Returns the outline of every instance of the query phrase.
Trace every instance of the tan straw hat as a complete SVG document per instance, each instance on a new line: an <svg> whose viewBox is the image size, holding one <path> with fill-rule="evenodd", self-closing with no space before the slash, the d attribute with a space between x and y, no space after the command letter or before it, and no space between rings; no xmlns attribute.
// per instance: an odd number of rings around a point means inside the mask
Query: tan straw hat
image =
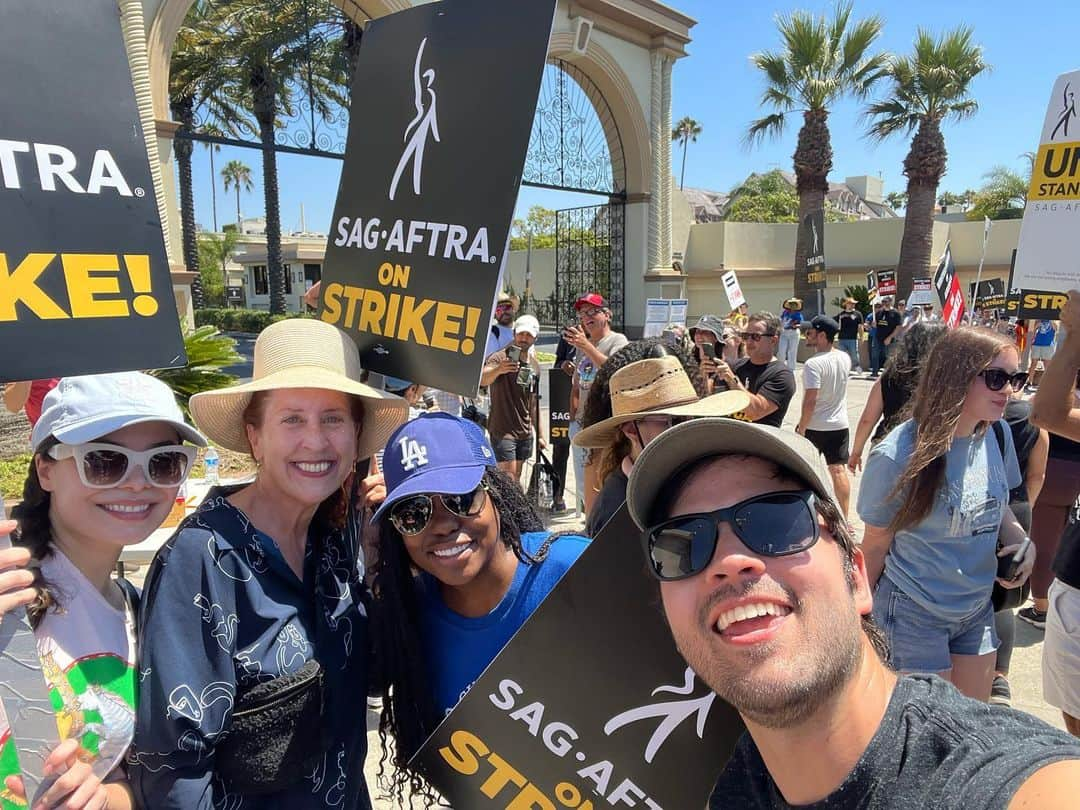
<svg viewBox="0 0 1080 810"><path fill-rule="evenodd" d="M631 363L611 375L610 386L613 416L588 427L576 434L572 443L580 447L599 448L609 446L619 433L620 425L638 419L656 415L695 417L708 416L726 416L740 412L749 405L750 397L745 391L727 391L700 399L679 360L673 356L646 359Z"/></svg>
<svg viewBox="0 0 1080 810"><path fill-rule="evenodd" d="M391 433L408 418L408 403L403 399L359 382L363 370L356 345L345 333L328 323L311 319L286 319L270 326L260 334L255 344L253 378L251 382L191 396L189 407L193 420L213 442L230 450L251 453L242 416L255 392L289 388L314 388L343 392L363 400L364 416L357 457L364 459L383 449Z"/></svg>

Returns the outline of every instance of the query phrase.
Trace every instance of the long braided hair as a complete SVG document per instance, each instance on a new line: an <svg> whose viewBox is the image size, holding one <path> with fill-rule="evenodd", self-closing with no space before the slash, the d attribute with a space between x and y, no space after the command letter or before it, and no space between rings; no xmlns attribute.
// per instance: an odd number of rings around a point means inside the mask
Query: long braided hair
<svg viewBox="0 0 1080 810"><path fill-rule="evenodd" d="M408 806L408 794L421 795L436 804L437 795L420 773L409 768L409 760L418 750L439 721L432 697L422 639L420 598L417 593L416 572L402 538L390 520L380 520L378 551L373 580L373 632L375 668L384 698L378 731L382 748L378 775L380 786L391 793L400 806ZM531 556L522 547L521 534L544 530L544 525L518 484L505 473L491 466L484 473L480 483L485 487L497 515L501 542L524 564L533 564L545 559L553 536Z"/></svg>
<svg viewBox="0 0 1080 810"><path fill-rule="evenodd" d="M41 561L52 555L53 536L49 515L51 499L50 493L43 489L37 470L38 461L49 464L54 463L47 453L59 442L50 436L36 451L30 461L27 477L24 483L22 502L13 508L12 516L19 524L12 536L13 544L29 548L32 560L31 569L34 576L33 588L36 592L35 600L27 606L27 613L31 626L36 628L48 610L58 605L57 595L44 578L40 565Z"/></svg>
<svg viewBox="0 0 1080 810"><path fill-rule="evenodd" d="M954 432L962 414L968 390L978 373L988 367L998 354L1008 348L1016 350L1011 338L980 327L963 327L951 330L937 341L926 360L914 397L912 415L915 425L915 443L907 465L894 486L890 498L902 498L902 504L888 527L894 532L916 525L930 513L935 499L944 482L946 471L946 454L951 446ZM976 428L977 436L984 432L989 424L981 421Z"/></svg>

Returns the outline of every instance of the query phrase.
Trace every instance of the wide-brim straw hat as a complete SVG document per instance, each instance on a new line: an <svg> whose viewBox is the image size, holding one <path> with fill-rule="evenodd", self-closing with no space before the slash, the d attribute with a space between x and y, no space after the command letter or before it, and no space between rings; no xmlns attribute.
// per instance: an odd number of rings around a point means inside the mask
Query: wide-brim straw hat
<svg viewBox="0 0 1080 810"><path fill-rule="evenodd" d="M194 422L216 444L230 450L246 453L251 452L242 416L255 392L294 388L311 388L338 391L362 399L364 413L357 458L367 458L382 450L393 431L408 418L408 404L404 399L359 382L363 371L356 345L345 333L328 323L311 319L286 319L270 326L261 333L255 344L252 382L193 395L188 405Z"/></svg>
<svg viewBox="0 0 1080 810"><path fill-rule="evenodd" d="M611 375L610 386L613 416L588 427L576 434L572 444L588 448L600 448L609 446L619 434L621 425L634 420L657 415L693 417L710 416L726 416L742 412L750 403L750 395L743 390L721 392L701 399L678 359L672 356L646 359L629 364Z"/></svg>
<svg viewBox="0 0 1080 810"><path fill-rule="evenodd" d="M801 299L794 297L787 299L784 303L784 307L788 309L797 311L802 309L803 305L803 301Z"/></svg>

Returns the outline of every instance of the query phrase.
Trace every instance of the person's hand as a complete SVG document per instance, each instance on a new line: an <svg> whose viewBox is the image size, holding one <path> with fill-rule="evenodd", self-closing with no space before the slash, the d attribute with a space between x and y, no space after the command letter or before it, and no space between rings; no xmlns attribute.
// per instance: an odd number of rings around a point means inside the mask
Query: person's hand
<svg viewBox="0 0 1080 810"><path fill-rule="evenodd" d="M357 509L369 509L373 512L386 500L387 490L383 473L379 472L361 479L358 489Z"/></svg>
<svg viewBox="0 0 1080 810"><path fill-rule="evenodd" d="M588 337L582 328L575 326L568 326L564 331L563 335L567 342L576 348L580 349L589 344Z"/></svg>
<svg viewBox="0 0 1080 810"><path fill-rule="evenodd" d="M796 426L795 430L797 434L805 436L806 429L804 425L800 423Z"/></svg>
<svg viewBox="0 0 1080 810"><path fill-rule="evenodd" d="M14 548L0 550L0 617L15 608L28 605L35 599L36 591L31 587L35 576L26 568L31 560L30 551L24 547L13 547ZM18 525L13 521L0 521L0 536L9 535Z"/></svg>
<svg viewBox="0 0 1080 810"><path fill-rule="evenodd" d="M1071 290L1068 294L1068 299L1061 311L1060 316L1060 325L1064 327L1070 335L1080 335L1080 291L1076 290Z"/></svg>
<svg viewBox="0 0 1080 810"><path fill-rule="evenodd" d="M699 364L703 376L707 378L717 373L719 368L717 361L711 358L703 356Z"/></svg>
<svg viewBox="0 0 1080 810"><path fill-rule="evenodd" d="M996 578L997 582L1004 588L1009 589L1020 587L1028 578L1033 570L1037 551L1034 543L1029 543L1027 550L1014 578L1010 580ZM1014 544L998 549L997 557L1012 557L1018 550L1021 544Z"/></svg>
<svg viewBox="0 0 1080 810"><path fill-rule="evenodd" d="M33 806L33 810L62 807L66 810L108 810L109 802L106 787L94 773L91 765L78 759L79 743L74 739L68 739L55 748L44 761L43 775L47 777L58 777ZM5 785L18 800L26 801L25 788L21 776L10 776L5 781Z"/></svg>
<svg viewBox="0 0 1080 810"><path fill-rule="evenodd" d="M538 442L540 450L544 450L548 447L547 443L543 437L538 437Z"/></svg>
<svg viewBox="0 0 1080 810"><path fill-rule="evenodd" d="M497 369L500 376L512 373L516 374L520 367L520 363L512 360L508 357L504 357L499 362Z"/></svg>
<svg viewBox="0 0 1080 810"><path fill-rule="evenodd" d="M723 359L717 359L715 362L717 374L724 379L729 382L734 379L734 374L730 366Z"/></svg>
<svg viewBox="0 0 1080 810"><path fill-rule="evenodd" d="M573 377L576 370L576 366L574 362L570 360L567 360L562 363L560 367L563 372L569 377Z"/></svg>
<svg viewBox="0 0 1080 810"><path fill-rule="evenodd" d="M857 452L853 451L849 453L849 458L847 464L850 473L854 475L862 469L862 452L861 450Z"/></svg>

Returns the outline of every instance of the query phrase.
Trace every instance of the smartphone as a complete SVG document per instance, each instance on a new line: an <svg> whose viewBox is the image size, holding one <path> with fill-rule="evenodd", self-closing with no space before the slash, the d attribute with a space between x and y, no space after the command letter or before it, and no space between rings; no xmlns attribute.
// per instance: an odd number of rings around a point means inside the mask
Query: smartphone
<svg viewBox="0 0 1080 810"><path fill-rule="evenodd" d="M673 330L667 329L662 332L661 337L665 345L674 346L678 345L679 341L677 333Z"/></svg>
<svg viewBox="0 0 1080 810"><path fill-rule="evenodd" d="M999 557L997 575L1001 580L1010 581L1015 579L1020 566L1025 558L1028 548L1032 542L1030 537L1026 537L1017 550L1015 554L1010 557Z"/></svg>
<svg viewBox="0 0 1080 810"><path fill-rule="evenodd" d="M711 343L702 343L699 347L703 357L711 360L715 360L715 346Z"/></svg>
<svg viewBox="0 0 1080 810"><path fill-rule="evenodd" d="M507 346L506 352L508 357L512 362L519 363L521 362L521 348L515 345Z"/></svg>

